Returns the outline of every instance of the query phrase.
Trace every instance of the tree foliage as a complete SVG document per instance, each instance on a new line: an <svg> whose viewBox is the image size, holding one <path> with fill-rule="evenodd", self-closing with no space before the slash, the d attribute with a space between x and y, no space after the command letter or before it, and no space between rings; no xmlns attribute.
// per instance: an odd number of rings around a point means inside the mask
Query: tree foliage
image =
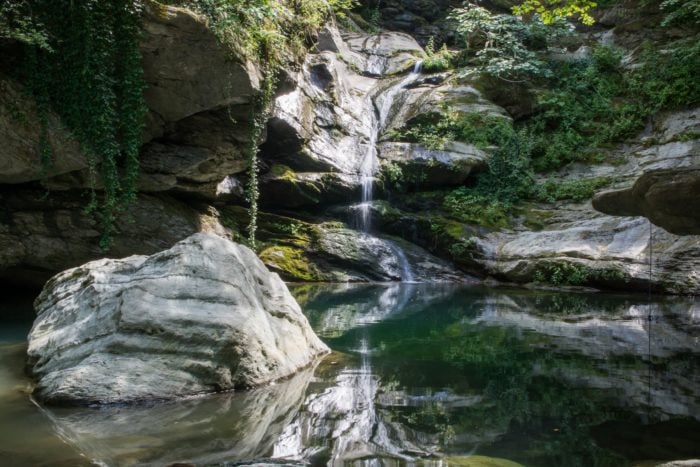
<svg viewBox="0 0 700 467"><path fill-rule="evenodd" d="M559 20L554 22L545 33L542 27L543 23L538 15L526 23L520 18L506 14L495 14L483 7L468 2L464 7L453 9L449 17L456 25L456 30L465 49L462 62L473 66L477 70L508 81L520 81L534 77L548 75L547 67L537 52L537 48L546 47L551 42L570 32L566 24Z"/></svg>
<svg viewBox="0 0 700 467"><path fill-rule="evenodd" d="M26 45L35 46L45 49L49 49L48 37L45 29L32 14L31 3L25 0L4 0L0 7L0 40L4 40L17 41Z"/></svg>
<svg viewBox="0 0 700 467"><path fill-rule="evenodd" d="M515 15L519 15L528 16L536 13L542 20L544 24L552 24L564 18L576 17L583 25L594 25L595 19L591 16L590 11L597 6L597 3L591 0L525 0L519 5L514 6L512 10Z"/></svg>

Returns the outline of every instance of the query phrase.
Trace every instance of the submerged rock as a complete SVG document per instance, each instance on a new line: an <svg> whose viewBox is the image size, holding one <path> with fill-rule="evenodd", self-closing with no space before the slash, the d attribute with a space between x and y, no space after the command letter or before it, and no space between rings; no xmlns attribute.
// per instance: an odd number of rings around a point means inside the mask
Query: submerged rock
<svg viewBox="0 0 700 467"><path fill-rule="evenodd" d="M38 315L29 336L29 364L32 375L39 381L34 393L46 403L111 403L173 398L203 393L257 386L292 374L328 350L313 332L299 307L277 275L269 272L251 250L213 235L195 234L167 250L151 256L132 256L121 260L103 259L61 273L50 280L34 304Z"/></svg>

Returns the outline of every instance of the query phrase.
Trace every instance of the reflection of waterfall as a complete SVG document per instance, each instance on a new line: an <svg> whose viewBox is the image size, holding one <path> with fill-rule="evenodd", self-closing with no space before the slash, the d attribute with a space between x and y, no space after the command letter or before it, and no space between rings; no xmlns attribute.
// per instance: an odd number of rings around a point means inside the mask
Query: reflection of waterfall
<svg viewBox="0 0 700 467"><path fill-rule="evenodd" d="M340 304L324 308L323 318L315 326L315 330L319 335L328 337L344 333L350 329L382 321L393 316L401 313L412 299L423 290L420 286L404 284L393 284L376 289L379 293L375 296L375 289L366 290L367 294L374 299L362 303ZM430 294L424 294L420 298L427 298ZM361 290L365 290L362 286L357 288Z"/></svg>
<svg viewBox="0 0 700 467"><path fill-rule="evenodd" d="M274 447L272 457L293 460L323 459L330 465L344 465L349 462L362 460L364 465L374 465L371 460L378 457L409 461L412 457L405 455L406 450L421 454L420 449L407 440L406 434L384 419L376 404L378 390L380 386L379 380L372 370L370 346L366 337L361 339L357 352L362 360L359 368L347 368L341 371L333 385L322 392L310 395L295 420L285 428Z"/></svg>
<svg viewBox="0 0 700 467"><path fill-rule="evenodd" d="M377 141L386 124L397 95L409 84L417 79L420 74L421 62L417 62L411 73L377 97L376 101L377 113L373 118L367 150L359 169L361 180L361 202L358 208L358 213L357 217L359 229L364 232L369 232L371 228L371 203L373 199L373 185L379 165L377 155ZM402 252L397 255L403 271L407 272L408 276L402 274L402 281L413 281L413 275L410 270L410 266L405 256L399 247L394 245L395 250Z"/></svg>
<svg viewBox="0 0 700 467"><path fill-rule="evenodd" d="M362 460L364 465L375 465L372 460L392 458L404 462L414 459L405 453L422 454L427 452L409 440L418 437L401 426L394 424L381 413L377 404L380 380L373 372L371 357L372 353L368 334L365 330L353 352L360 355L360 367L347 367L340 372L331 386L322 392L309 395L296 418L280 435L273 451L273 457L294 460L323 459L329 465L344 465L349 462ZM415 286L398 284L386 288L377 297L373 305L356 319L355 325L378 322L403 309L415 292Z"/></svg>

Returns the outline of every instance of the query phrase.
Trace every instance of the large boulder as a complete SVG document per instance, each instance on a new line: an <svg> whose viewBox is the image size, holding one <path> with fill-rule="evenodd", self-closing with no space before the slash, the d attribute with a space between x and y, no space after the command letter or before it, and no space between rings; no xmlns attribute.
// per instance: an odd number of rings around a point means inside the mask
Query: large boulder
<svg viewBox="0 0 700 467"><path fill-rule="evenodd" d="M685 168L664 170L645 173L628 189L606 191L599 194L593 199L593 207L597 210L607 214L621 216L645 216L655 224L674 234L681 235L700 235L700 210L697 205L700 195L700 167L698 168Z"/></svg>
<svg viewBox="0 0 700 467"><path fill-rule="evenodd" d="M113 403L172 398L210 392L258 386L292 374L329 350L313 332L299 307L277 275L270 273L250 249L213 235L195 234L167 250L151 256L132 256L121 260L103 259L60 273L49 281L35 303L37 317L29 336L29 369L38 382L35 391L36 397L48 403Z"/></svg>

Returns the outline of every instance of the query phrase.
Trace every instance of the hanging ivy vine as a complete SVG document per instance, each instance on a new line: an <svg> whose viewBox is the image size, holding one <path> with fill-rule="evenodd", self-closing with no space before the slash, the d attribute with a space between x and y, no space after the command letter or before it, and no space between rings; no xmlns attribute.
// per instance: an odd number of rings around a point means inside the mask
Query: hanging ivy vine
<svg viewBox="0 0 700 467"><path fill-rule="evenodd" d="M50 167L52 158L47 136L49 109L53 109L80 143L88 162L90 200L85 210L98 216L102 234L99 246L106 250L111 244L117 216L134 201L139 167L139 147L146 109L143 97L144 82L139 47L141 2L132 0L30 0L31 23L41 25L46 42L37 44L27 43L26 81L39 109L42 128L40 147L41 162L45 169Z"/></svg>
<svg viewBox="0 0 700 467"><path fill-rule="evenodd" d="M249 214L250 220L247 228L248 240L252 248L256 248L256 239L258 208L259 190L258 174L260 169L258 156L259 152L259 144L262 138L265 127L270 114L271 106L272 101L277 82L277 73L278 71L276 67L270 67L265 72L265 76L261 88L256 97L252 118L252 131L249 144L246 149L248 166L248 181L246 189L246 195L249 206Z"/></svg>
<svg viewBox="0 0 700 467"><path fill-rule="evenodd" d="M40 151L43 168L50 168L52 159L48 138L49 110L55 110L80 143L88 161L90 197L86 210L98 216L102 232L101 245L105 250L111 244L117 218L135 199L139 162L139 147L146 109L143 97L144 81L139 51L140 15L144 0L5 0L0 8L0 39L10 39L24 44L28 51L25 80L38 105L42 127ZM355 0L161 0L166 3L187 7L207 16L211 28L236 59L245 57L260 64L265 78L254 100L250 144L246 151L249 166L247 191L251 217L248 232L250 243L255 247L258 189L258 148L270 110L279 68L284 61L294 61L302 56L313 32L333 13L340 15L355 5Z"/></svg>

